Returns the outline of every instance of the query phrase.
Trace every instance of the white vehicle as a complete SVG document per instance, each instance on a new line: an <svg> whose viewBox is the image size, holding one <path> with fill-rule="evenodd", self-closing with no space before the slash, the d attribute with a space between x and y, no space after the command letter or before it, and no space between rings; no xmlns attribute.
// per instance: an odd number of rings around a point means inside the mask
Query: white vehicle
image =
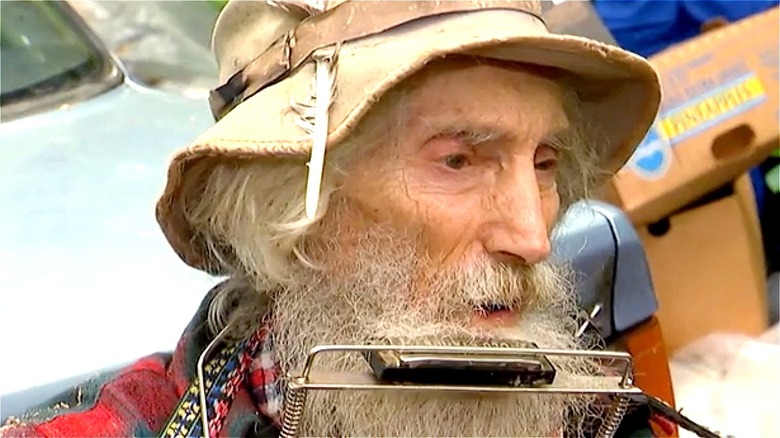
<svg viewBox="0 0 780 438"><path fill-rule="evenodd" d="M168 245L155 220L154 205L164 185L167 162L174 150L187 144L213 122L207 102L146 87L133 80L65 2L3 1L0 47L2 74L0 101L0 282L2 289L0 332L4 341L0 393L6 394L126 362L158 350L172 349L206 291L216 281L184 265Z"/></svg>

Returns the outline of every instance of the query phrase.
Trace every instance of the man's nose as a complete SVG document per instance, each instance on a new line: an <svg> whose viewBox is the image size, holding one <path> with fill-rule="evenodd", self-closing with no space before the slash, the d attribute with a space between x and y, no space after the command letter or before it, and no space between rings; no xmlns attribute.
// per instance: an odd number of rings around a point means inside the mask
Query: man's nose
<svg viewBox="0 0 780 438"><path fill-rule="evenodd" d="M498 191L494 197L494 205L488 206L491 210L487 215L490 219L483 224L483 244L491 257L497 260L510 263L533 264L544 260L549 256L551 249L547 219L545 212L545 206L537 183L535 174L531 171L531 175L514 179L515 183Z"/></svg>

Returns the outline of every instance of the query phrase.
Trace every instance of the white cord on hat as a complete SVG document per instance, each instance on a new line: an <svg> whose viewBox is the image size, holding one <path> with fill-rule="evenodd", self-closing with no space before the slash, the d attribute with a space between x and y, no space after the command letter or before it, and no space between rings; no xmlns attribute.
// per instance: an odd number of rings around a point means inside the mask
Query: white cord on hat
<svg viewBox="0 0 780 438"><path fill-rule="evenodd" d="M308 171L305 201L305 211L307 219L312 220L317 216L324 166L324 161L327 142L329 123L329 108L331 104L333 79L331 75L335 52L315 53L313 57L315 62L315 97L314 120L311 133L313 141L309 163L307 163Z"/></svg>

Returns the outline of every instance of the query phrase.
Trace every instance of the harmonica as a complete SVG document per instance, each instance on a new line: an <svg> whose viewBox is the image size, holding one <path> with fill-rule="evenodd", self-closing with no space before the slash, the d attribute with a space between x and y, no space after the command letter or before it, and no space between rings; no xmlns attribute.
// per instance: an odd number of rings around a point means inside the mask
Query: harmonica
<svg viewBox="0 0 780 438"><path fill-rule="evenodd" d="M506 386L515 387L548 385L553 383L556 373L555 367L545 355L532 353L512 355L506 354L465 352L461 353L423 353L389 350L365 351L364 356L377 379L382 382L400 384L458 385L463 386ZM525 348L534 349L539 348L535 343L512 341L497 343L485 343L483 347L514 348Z"/></svg>

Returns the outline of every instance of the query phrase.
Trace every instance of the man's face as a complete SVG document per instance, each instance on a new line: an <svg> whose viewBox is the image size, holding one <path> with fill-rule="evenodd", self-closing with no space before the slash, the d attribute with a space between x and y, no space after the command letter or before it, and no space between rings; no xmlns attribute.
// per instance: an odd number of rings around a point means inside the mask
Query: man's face
<svg viewBox="0 0 780 438"><path fill-rule="evenodd" d="M556 185L558 157L557 140L568 128L561 88L554 82L513 66L451 61L431 67L414 80L414 86L401 102L400 122L393 135L348 169L342 193L362 214L359 220L416 230L422 238L423 249L431 260L431 269L468 268L480 261L490 260L513 266L529 266L544 260L550 253L549 234L558 215L560 200ZM510 303L497 303L492 312L476 311L474 321L475 325L503 325L516 323L519 308L495 311Z"/></svg>
<svg viewBox="0 0 780 438"><path fill-rule="evenodd" d="M572 313L577 309L566 274L545 260L550 251L549 234L559 211L559 196L556 189L557 139L568 123L562 106L562 90L554 83L528 71L499 65L448 61L431 66L411 81L409 91L386 109L387 125L379 125L378 143L340 171L344 176L332 198L327 214L305 250L320 268L302 270L296 282L273 295L274 335L277 356L284 371L299 370L309 350L317 344L359 344L386 342L397 344L479 345L485 340L525 340L547 348L577 348ZM579 418L584 401L553 396L473 394L469 395L345 392L315 392L309 396L305 433L316 435L535 436L559 433L569 415ZM356 356L319 358L317 366L334 371L366 372L367 364ZM583 359L558 359L558 371L590 372L592 364Z"/></svg>

